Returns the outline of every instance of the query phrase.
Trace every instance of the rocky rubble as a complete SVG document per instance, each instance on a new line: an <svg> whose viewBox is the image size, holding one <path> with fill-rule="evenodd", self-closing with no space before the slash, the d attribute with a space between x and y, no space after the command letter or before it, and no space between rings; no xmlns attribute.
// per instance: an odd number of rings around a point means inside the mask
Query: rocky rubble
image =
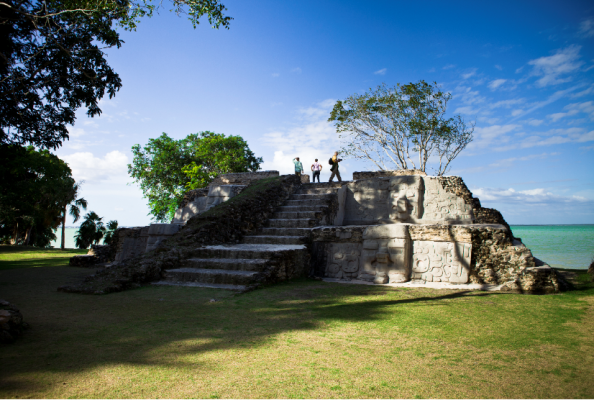
<svg viewBox="0 0 594 400"><path fill-rule="evenodd" d="M27 323L23 321L23 317L19 310L13 305L7 301L0 299L0 342L5 343L10 343L17 339L16 338L22 334L23 330L29 327Z"/></svg>

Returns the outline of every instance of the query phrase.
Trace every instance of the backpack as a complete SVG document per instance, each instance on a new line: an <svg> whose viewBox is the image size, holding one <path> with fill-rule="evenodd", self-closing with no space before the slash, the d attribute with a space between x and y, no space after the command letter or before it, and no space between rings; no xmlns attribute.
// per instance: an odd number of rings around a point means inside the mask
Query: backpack
<svg viewBox="0 0 594 400"><path fill-rule="evenodd" d="M334 163L332 157L329 159L329 165L334 165Z"/></svg>

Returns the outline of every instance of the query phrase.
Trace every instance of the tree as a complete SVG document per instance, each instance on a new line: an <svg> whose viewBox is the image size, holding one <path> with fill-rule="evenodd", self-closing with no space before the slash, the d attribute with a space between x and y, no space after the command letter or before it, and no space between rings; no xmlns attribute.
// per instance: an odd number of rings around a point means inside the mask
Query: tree
<svg viewBox="0 0 594 400"><path fill-rule="evenodd" d="M120 47L123 43L116 28L134 31L141 17L150 16L160 8L147 0L134 1L124 0L4 0L0 2L0 144L31 144L40 148L55 149L68 137L67 125L74 124L76 110L84 105L90 117L101 114L98 101L107 93L112 98L122 86L120 77L107 63L103 49L113 47ZM227 29L231 18L222 13L227 9L217 0L172 0L174 10L179 14L186 13L195 27L201 17L207 15L210 23L215 29L222 25Z"/></svg>
<svg viewBox="0 0 594 400"><path fill-rule="evenodd" d="M192 134L181 140L174 140L164 133L158 139L150 139L147 145L142 147L138 144L131 148L134 156L132 164L128 164L128 173L140 186L149 203L150 213L156 221L168 221L173 217L183 198L184 193L188 190L207 186L217 176L224 173L257 171L263 161L261 157L256 157L242 137L238 136L227 136L207 131L196 134Z"/></svg>
<svg viewBox="0 0 594 400"><path fill-rule="evenodd" d="M114 238L115 231L118 229L118 223L116 220L112 220L108 222L107 226L107 230L105 233L104 240L104 244L108 245L111 244Z"/></svg>
<svg viewBox="0 0 594 400"><path fill-rule="evenodd" d="M61 236L61 249L64 250L65 248L65 227L66 217L68 205L70 205L69 213L73 218L73 223L75 223L79 220L80 216L80 208L86 210L88 203L84 198L78 198L78 191L82 183L75 183L70 192L66 202L63 207L61 222L62 227Z"/></svg>
<svg viewBox="0 0 594 400"><path fill-rule="evenodd" d="M106 229L102 221L103 218L98 216L95 212L91 211L85 215L84 220L75 236L75 243L78 248L82 249L86 249L92 244L98 244L104 236Z"/></svg>
<svg viewBox="0 0 594 400"><path fill-rule="evenodd" d="M35 150L33 146L25 147L13 145L0 145L0 208L0 236L9 237L12 244L26 244L46 247L55 237L53 230L60 224L63 207L76 184L71 175L71 171L67 164L47 150Z"/></svg>
<svg viewBox="0 0 594 400"><path fill-rule="evenodd" d="M411 83L390 88L383 84L363 95L354 94L343 101L337 101L328 120L334 122L338 133L347 140L347 145L342 150L346 155L371 161L381 170L397 168L402 169L414 168L425 171L431 156L436 153L439 158L439 166L435 173L440 176L446 173L452 160L471 142L473 137L474 123L467 125L459 115L450 118L446 117L447 104L451 98L451 94L442 92L435 82L431 85L422 80L416 83ZM416 153L418 164L412 158L416 156L410 153Z"/></svg>

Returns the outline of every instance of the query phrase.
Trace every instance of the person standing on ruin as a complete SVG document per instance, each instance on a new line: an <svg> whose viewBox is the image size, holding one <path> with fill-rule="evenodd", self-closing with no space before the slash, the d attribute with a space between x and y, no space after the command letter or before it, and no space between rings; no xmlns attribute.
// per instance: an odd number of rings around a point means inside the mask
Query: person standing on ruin
<svg viewBox="0 0 594 400"><path fill-rule="evenodd" d="M293 161L295 168L295 174L300 177L303 171L303 166L301 162L299 161L299 157L297 157L293 159Z"/></svg>
<svg viewBox="0 0 594 400"><path fill-rule="evenodd" d="M338 152L335 152L334 154L329 161L329 162L331 166L330 171L331 169L332 173L330 177L329 182L333 181L334 176L336 176L338 180L338 182L342 182L341 177L339 171L339 163L343 160L338 158Z"/></svg>
<svg viewBox="0 0 594 400"><path fill-rule="evenodd" d="M322 168L322 166L319 162L318 164L318 159L315 159L315 163L313 165L312 163L311 169L313 172L312 184L314 181L315 183L316 176L318 180L318 183L320 183L320 175Z"/></svg>

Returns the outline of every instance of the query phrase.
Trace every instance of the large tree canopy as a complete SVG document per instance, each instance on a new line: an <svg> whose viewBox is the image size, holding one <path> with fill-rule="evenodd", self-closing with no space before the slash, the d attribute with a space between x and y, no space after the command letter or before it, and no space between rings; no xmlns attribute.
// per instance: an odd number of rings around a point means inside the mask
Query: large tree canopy
<svg viewBox="0 0 594 400"><path fill-rule="evenodd" d="M342 150L346 155L370 161L382 170L415 168L425 171L430 157L436 155L438 162L437 175L442 175L448 171L451 161L472 141L474 124L467 125L459 115L446 117L447 104L451 98L451 94L442 92L436 83L430 85L424 81L389 88L384 84L362 95L355 94L342 101L337 101L328 120L334 122L337 130L346 141L346 145Z"/></svg>
<svg viewBox="0 0 594 400"><path fill-rule="evenodd" d="M71 171L67 164L47 150L36 151L32 146L25 148L14 145L0 145L0 212L0 237L9 238L11 243L16 244L21 243L45 247L51 240L55 240L54 230L60 222L64 208L71 200L76 184L71 175Z"/></svg>
<svg viewBox="0 0 594 400"><path fill-rule="evenodd" d="M122 85L119 76L107 63L103 49L111 47L120 47L123 43L117 31L118 27L133 31L141 17L150 15L161 6L152 4L149 0L132 1L127 0L0 0L0 144L31 144L41 148L57 148L69 137L67 126L75 123L75 111L84 105L90 117L102 113L97 103L106 93L112 98ZM174 10L179 14L186 13L195 27L202 16L207 15L212 26L216 28L220 26L228 27L231 18L224 15L225 7L216 0L172 0Z"/></svg>
<svg viewBox="0 0 594 400"><path fill-rule="evenodd" d="M174 140L164 133L158 139L150 139L148 144L142 147L138 144L131 148L134 156L132 164L128 164L128 172L135 182L139 183L144 195L148 200L153 218L158 221L167 221L173 218L175 211L179 206L185 192L189 189L194 189L204 187L220 174L236 172L248 172L257 171L263 161L261 157L256 157L249 147L246 141L240 136L230 136L207 131L196 134L192 134L181 140Z"/></svg>

